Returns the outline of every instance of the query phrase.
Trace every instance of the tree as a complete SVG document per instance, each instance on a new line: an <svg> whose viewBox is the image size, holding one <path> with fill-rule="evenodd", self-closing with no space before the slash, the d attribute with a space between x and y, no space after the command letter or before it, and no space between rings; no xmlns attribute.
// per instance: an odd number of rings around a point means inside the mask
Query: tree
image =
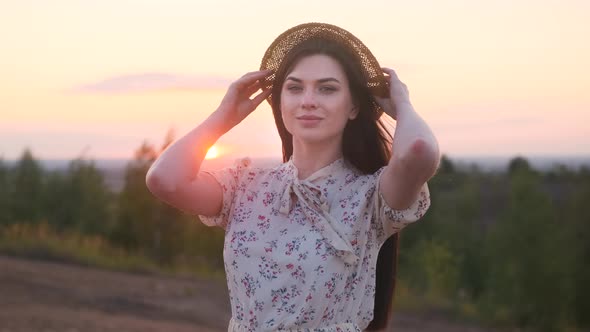
<svg viewBox="0 0 590 332"><path fill-rule="evenodd" d="M108 233L108 229L111 223L111 194L104 183L103 175L95 166L93 162L77 159L70 162L67 172L63 174L56 172L49 175L46 195L48 219L58 230L74 230L86 234L97 234L104 235Z"/></svg>
<svg viewBox="0 0 590 332"><path fill-rule="evenodd" d="M480 179L474 176L457 172L451 175L443 171L447 168L443 168L429 184L432 204L426 216L415 224L402 231L402 249L400 253L400 270L410 282L425 291L442 292L440 277L433 279L436 274L426 272L433 272L424 266L426 257L445 257L445 264L451 264L446 271L436 271L445 278L454 282L445 282L445 287L444 293L453 297L459 294L467 295L471 299L478 297L483 289L482 278L485 268L485 262L481 252L481 243L483 236L483 230L479 222L481 215ZM431 253L421 253L424 249ZM451 285L458 289L450 289Z"/></svg>
<svg viewBox="0 0 590 332"><path fill-rule="evenodd" d="M157 213L155 208L157 204L145 186L145 176L150 166L157 157L157 153L153 147L145 141L136 151L134 160L127 165L125 173L125 184L122 191L119 195L117 201L117 213L116 222L112 236L115 242L120 245L129 250L138 250L150 243L154 226L154 220Z"/></svg>
<svg viewBox="0 0 590 332"><path fill-rule="evenodd" d="M493 227L489 234L486 245L489 265L489 271L487 275L485 292L481 304L490 319L524 327L532 327L549 331L559 330L564 323L568 309L570 289L567 257L571 256L567 249L563 229L557 222L550 198L542 189L539 176L522 165L513 167L510 180L509 204L503 216Z"/></svg>
<svg viewBox="0 0 590 332"><path fill-rule="evenodd" d="M459 261L458 256L453 253L445 242L438 239L421 239L409 252L413 259L412 269L410 268L404 273L411 286L422 293L426 294L436 301L440 301L442 299L451 300L455 297L457 289L459 277Z"/></svg>
<svg viewBox="0 0 590 332"><path fill-rule="evenodd" d="M441 158L441 160L439 168L439 172L442 173L447 174L451 174L455 173L455 167L451 160L445 155L444 154Z"/></svg>
<svg viewBox="0 0 590 332"><path fill-rule="evenodd" d="M114 233L114 239L121 245L131 250L142 250L161 263L172 263L176 255L180 253L184 247L183 237L184 225L181 212L174 208L157 200L148 190L145 183L145 177L151 165L163 150L159 151L145 141L135 153L135 158L127 167L125 177L125 185L118 199L118 214L116 226ZM163 149L172 141L171 133L168 133Z"/></svg>
<svg viewBox="0 0 590 332"><path fill-rule="evenodd" d="M9 170L2 159L0 159L0 211L5 211L0 214L0 227L8 223L9 221L9 197L11 189L9 181Z"/></svg>
<svg viewBox="0 0 590 332"><path fill-rule="evenodd" d="M590 327L590 317L587 312L590 312L590 266L586 263L590 261L590 243L588 240L590 236L590 195L590 173L583 170L578 175L578 186L569 201L569 205L564 209L563 220L571 223L568 239L569 246L572 247L575 253L572 260L571 278L573 281L575 290L572 301L573 315L578 325L586 328Z"/></svg>
<svg viewBox="0 0 590 332"><path fill-rule="evenodd" d="M508 167L508 172L510 175L514 174L518 172L532 172L532 169L527 159L524 158L519 156L514 158L510 160Z"/></svg>
<svg viewBox="0 0 590 332"><path fill-rule="evenodd" d="M442 219L437 223L436 237L448 244L449 251L456 257L458 268L458 286L457 293L467 294L471 300L479 297L484 287L482 280L486 269L485 259L482 254L481 246L484 236L483 229L481 224L482 214L481 204L482 200L480 192L482 180L474 175L466 176L453 195L447 195L442 202L444 208L437 217Z"/></svg>
<svg viewBox="0 0 590 332"><path fill-rule="evenodd" d="M33 223L39 221L43 213L44 171L34 157L29 149L25 149L14 170L14 181L12 186L12 190L10 194L10 211L9 215L13 222L29 222Z"/></svg>

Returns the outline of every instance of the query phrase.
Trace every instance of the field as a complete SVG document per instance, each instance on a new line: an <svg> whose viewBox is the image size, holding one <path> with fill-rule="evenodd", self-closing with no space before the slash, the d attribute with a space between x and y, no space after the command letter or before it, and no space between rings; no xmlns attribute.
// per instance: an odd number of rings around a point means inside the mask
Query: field
<svg viewBox="0 0 590 332"><path fill-rule="evenodd" d="M0 332L48 331L87 332L110 331L130 332L183 331L203 332L226 331L230 313L225 285L222 281L200 280L185 278L116 272L69 264L31 260L0 255ZM482 332L491 330L458 325L434 314L421 315L398 313L394 317L393 330L401 332L430 331Z"/></svg>

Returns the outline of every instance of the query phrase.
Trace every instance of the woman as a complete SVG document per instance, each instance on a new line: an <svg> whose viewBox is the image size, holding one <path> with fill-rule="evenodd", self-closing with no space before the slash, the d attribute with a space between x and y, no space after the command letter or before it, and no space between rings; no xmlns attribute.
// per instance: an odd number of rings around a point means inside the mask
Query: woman
<svg viewBox="0 0 590 332"><path fill-rule="evenodd" d="M225 228L224 259L232 310L229 331L271 331L275 330L314 331L357 331L384 327L391 298L397 234L401 228L423 216L430 204L426 181L434 175L439 161L437 141L428 126L413 109L405 86L391 69L381 68L369 50L355 37L341 28L329 24L309 23L291 28L279 36L265 53L260 71L247 73L230 86L218 109L202 123L169 147L152 166L147 176L147 185L154 195L178 208L201 216L202 223ZM265 99L270 102L282 142L284 163L274 168L252 169L247 159L230 168L209 173L199 171L208 148L220 137L243 120ZM384 111L398 122L393 140L382 124L380 117Z"/></svg>

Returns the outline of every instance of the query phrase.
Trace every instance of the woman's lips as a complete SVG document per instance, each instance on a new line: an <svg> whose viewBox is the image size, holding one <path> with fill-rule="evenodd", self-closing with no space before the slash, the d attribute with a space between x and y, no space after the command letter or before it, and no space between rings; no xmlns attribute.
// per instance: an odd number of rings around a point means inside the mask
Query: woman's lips
<svg viewBox="0 0 590 332"><path fill-rule="evenodd" d="M312 115L305 115L297 117L297 119L304 120L321 120L322 118L318 116Z"/></svg>
<svg viewBox="0 0 590 332"><path fill-rule="evenodd" d="M297 121L298 119L304 127L313 127L317 125L323 118L313 115L305 115L297 117Z"/></svg>

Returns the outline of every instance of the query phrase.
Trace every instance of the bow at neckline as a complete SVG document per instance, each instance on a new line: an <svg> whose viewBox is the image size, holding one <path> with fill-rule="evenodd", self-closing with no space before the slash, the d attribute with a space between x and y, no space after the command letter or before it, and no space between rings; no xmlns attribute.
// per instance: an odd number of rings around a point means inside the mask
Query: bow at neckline
<svg viewBox="0 0 590 332"><path fill-rule="evenodd" d="M355 255L350 243L343 238L338 231L338 223L330 214L327 193L314 183L331 175L338 175L345 167L343 159L339 159L314 173L308 178L301 180L298 177L298 171L291 158L287 163L287 184L281 196L279 212L288 216L291 211L293 201L292 196L294 195L299 202L303 211L308 219L324 238L330 246L334 248L346 263L351 264L358 262L359 258Z"/></svg>

